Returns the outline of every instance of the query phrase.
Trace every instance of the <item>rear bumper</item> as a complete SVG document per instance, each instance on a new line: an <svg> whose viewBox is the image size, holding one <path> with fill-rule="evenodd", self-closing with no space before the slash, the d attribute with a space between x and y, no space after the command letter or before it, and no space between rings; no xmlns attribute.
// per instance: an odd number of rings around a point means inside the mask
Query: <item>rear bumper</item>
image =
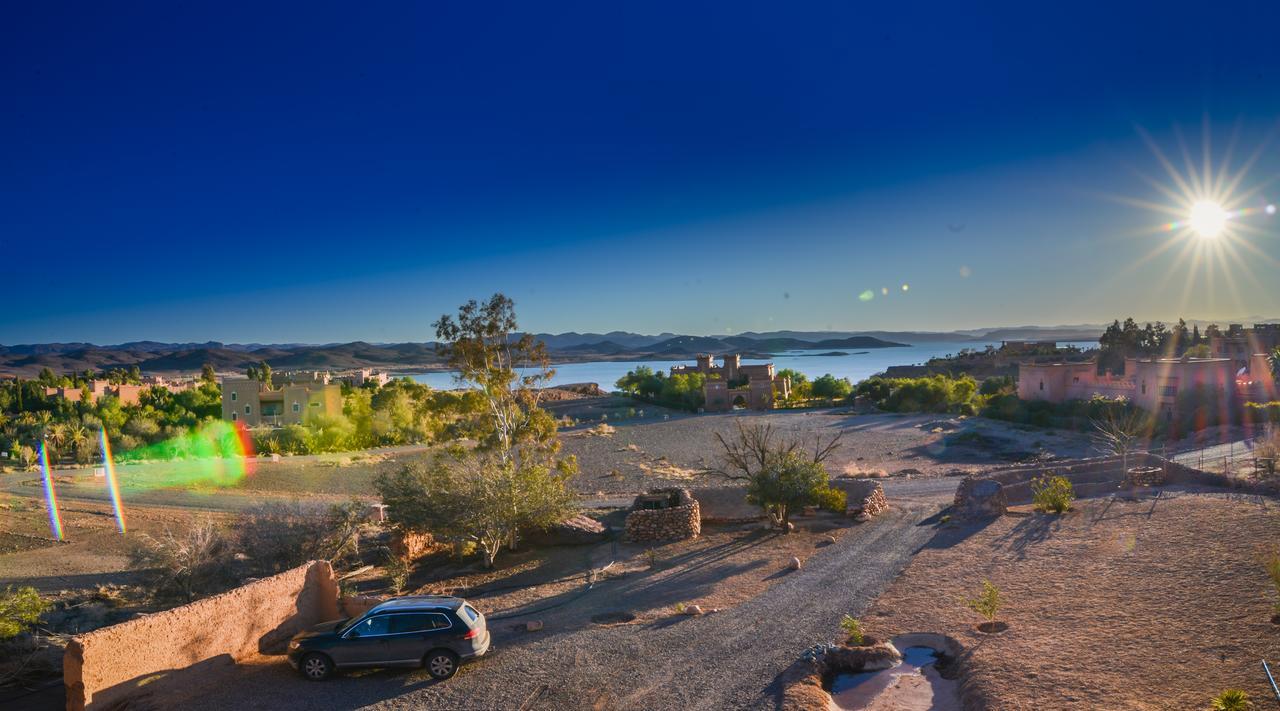
<svg viewBox="0 0 1280 711"><path fill-rule="evenodd" d="M487 628L478 639L474 640L470 651L463 651L459 656L464 659L469 659L483 656L490 648L491 637Z"/></svg>

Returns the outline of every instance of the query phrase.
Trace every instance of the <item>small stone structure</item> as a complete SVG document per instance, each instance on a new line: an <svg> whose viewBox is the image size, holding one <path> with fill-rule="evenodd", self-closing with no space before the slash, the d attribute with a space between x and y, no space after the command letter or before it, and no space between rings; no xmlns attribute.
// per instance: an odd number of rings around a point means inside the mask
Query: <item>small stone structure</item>
<svg viewBox="0 0 1280 711"><path fill-rule="evenodd" d="M846 494L846 515L873 517L884 511L888 506L883 487L879 482L868 479L841 477L829 482L832 487L842 489Z"/></svg>
<svg viewBox="0 0 1280 711"><path fill-rule="evenodd" d="M626 535L631 541L640 542L692 539L700 534L701 524L699 503L687 489L680 488L653 489L647 494L636 497L625 523Z"/></svg>
<svg viewBox="0 0 1280 711"><path fill-rule="evenodd" d="M999 482L992 479L970 476L962 480L956 491L954 502L955 514L962 518L985 518L1001 516L1006 513L1008 504L1003 485Z"/></svg>
<svg viewBox="0 0 1280 711"><path fill-rule="evenodd" d="M1143 467L1133 467L1128 469L1126 480L1129 485L1134 486L1162 486L1165 482L1165 472L1163 467L1155 466L1145 466Z"/></svg>

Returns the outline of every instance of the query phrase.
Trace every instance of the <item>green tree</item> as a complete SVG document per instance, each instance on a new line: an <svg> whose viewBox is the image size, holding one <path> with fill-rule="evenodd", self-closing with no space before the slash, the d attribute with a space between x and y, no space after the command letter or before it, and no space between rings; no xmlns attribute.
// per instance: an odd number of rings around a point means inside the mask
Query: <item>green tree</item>
<svg viewBox="0 0 1280 711"><path fill-rule="evenodd" d="M814 397L837 399L846 398L852 394L853 388L849 380L845 378L837 378L830 374L825 374L813 381L811 390Z"/></svg>
<svg viewBox="0 0 1280 711"><path fill-rule="evenodd" d="M560 458L555 419L539 407L540 387L552 376L544 344L525 334L518 335L513 300L497 293L482 305L473 300L461 306L456 317L445 315L435 322L439 349L464 383L472 385L484 407L470 424L478 442L474 451L460 449L424 468L407 468L392 476L381 476L376 483L394 521L412 529L429 530L457 540L472 540L483 550L486 566L491 566L502 544L515 549L521 528L546 527L573 514L577 497L567 483L578 467L574 458Z"/></svg>
<svg viewBox="0 0 1280 711"><path fill-rule="evenodd" d="M218 383L216 373L213 366L206 362L202 367L201 380L203 384L217 387Z"/></svg>

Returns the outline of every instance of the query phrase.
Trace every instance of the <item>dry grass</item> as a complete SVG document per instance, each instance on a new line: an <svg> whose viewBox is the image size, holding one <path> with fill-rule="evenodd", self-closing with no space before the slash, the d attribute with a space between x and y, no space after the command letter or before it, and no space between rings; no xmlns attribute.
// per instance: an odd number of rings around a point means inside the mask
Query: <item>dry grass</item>
<svg viewBox="0 0 1280 711"><path fill-rule="evenodd" d="M1280 628L1270 622L1273 593L1260 555L1280 530L1280 508L1274 500L1164 494L1159 498L1136 501L1089 500L1063 517L1018 511L977 530L959 527L947 529L921 553L866 616L873 635L886 636L908 632L939 632L951 635L973 649L963 690L968 708L1025 709L1055 708L1200 709L1223 688L1244 688L1257 700L1272 694L1258 660L1280 658ZM975 633L976 615L962 607L959 599L986 578L999 586L1004 603L998 618L1010 625L1006 633L992 638Z"/></svg>

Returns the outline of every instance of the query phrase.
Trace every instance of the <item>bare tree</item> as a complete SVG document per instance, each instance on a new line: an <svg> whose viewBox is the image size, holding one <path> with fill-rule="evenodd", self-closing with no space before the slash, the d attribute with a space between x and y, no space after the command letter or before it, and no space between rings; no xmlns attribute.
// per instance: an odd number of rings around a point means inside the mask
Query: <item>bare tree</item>
<svg viewBox="0 0 1280 711"><path fill-rule="evenodd" d="M1111 411L1104 418L1092 420L1094 431L1092 437L1095 447L1104 453L1121 456L1123 471L1128 472L1129 455L1137 449L1148 433L1148 428L1144 417L1140 411L1131 411L1121 414Z"/></svg>
<svg viewBox="0 0 1280 711"><path fill-rule="evenodd" d="M722 455L723 468L716 471L727 479L746 482L748 501L761 507L775 525L788 529L790 513L797 507L816 502L818 494L828 488L828 479L823 463L839 447L842 433L825 442L821 436L815 438L810 451L800 439L779 436L770 424L745 425L738 421L737 437L727 439L718 432L716 437L723 450Z"/></svg>

